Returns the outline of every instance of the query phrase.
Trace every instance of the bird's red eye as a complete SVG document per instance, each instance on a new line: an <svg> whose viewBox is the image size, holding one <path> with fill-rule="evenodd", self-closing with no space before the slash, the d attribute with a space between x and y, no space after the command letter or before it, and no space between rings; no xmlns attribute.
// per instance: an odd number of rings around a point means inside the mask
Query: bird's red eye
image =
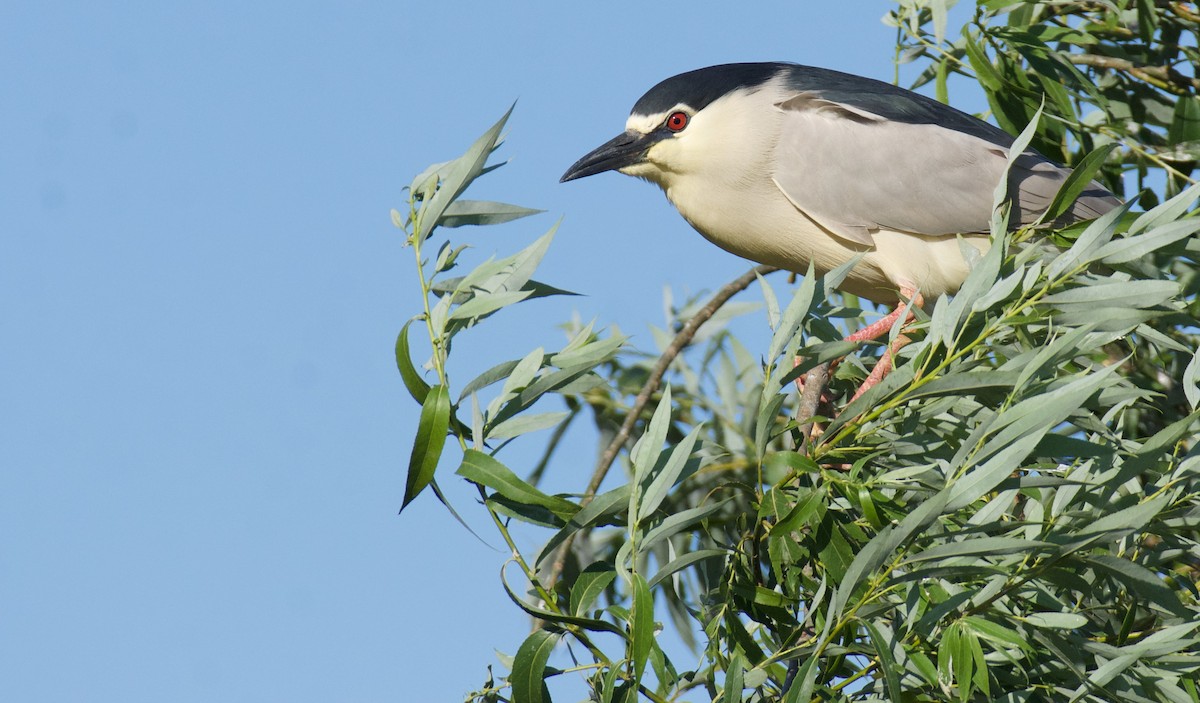
<svg viewBox="0 0 1200 703"><path fill-rule="evenodd" d="M687 114L680 111L670 115L665 123L668 130L675 132L680 132L687 126L689 118Z"/></svg>

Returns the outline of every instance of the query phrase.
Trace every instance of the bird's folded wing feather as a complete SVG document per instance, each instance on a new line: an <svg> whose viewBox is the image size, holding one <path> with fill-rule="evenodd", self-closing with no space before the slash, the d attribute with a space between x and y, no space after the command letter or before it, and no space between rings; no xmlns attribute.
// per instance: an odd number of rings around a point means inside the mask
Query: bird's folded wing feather
<svg viewBox="0 0 1200 703"><path fill-rule="evenodd" d="M945 107L945 115L930 114L945 106L924 100L898 105L896 95L886 95L892 116L869 101L838 100L814 91L804 91L778 104L783 122L774 157L774 182L795 206L834 235L853 242L872 244L871 233L883 229L926 235L983 233L989 230L994 189L1004 175L1010 137L986 123L963 122L971 118ZM1012 210L1021 224L1032 222L1047 208L1071 171L1028 151L1015 161L1010 174ZM1110 208L1104 202L1091 207L1081 201L1074 217L1091 217ZM1100 188L1100 195L1116 200Z"/></svg>

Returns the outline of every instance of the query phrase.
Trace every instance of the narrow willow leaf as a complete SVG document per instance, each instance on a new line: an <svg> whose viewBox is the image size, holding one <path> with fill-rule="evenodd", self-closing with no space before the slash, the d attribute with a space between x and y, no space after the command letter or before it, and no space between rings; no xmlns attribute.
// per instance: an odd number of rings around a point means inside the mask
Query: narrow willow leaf
<svg viewBox="0 0 1200 703"><path fill-rule="evenodd" d="M868 633L879 660L880 665L879 669L883 675L886 689L891 701L903 701L903 696L899 673L900 669L896 663L891 644L892 632L886 624L863 621L864 626Z"/></svg>
<svg viewBox="0 0 1200 703"><path fill-rule="evenodd" d="M1136 260L1150 253L1171 245L1200 231L1200 218L1190 218L1183 220L1167 223L1143 234L1134 235L1111 241L1095 253L1096 259L1106 264L1121 264Z"/></svg>
<svg viewBox="0 0 1200 703"><path fill-rule="evenodd" d="M831 602L831 612L835 615L841 614L851 595L860 582L885 563L898 547L933 522L947 506L949 495L945 490L924 501L897 525L884 528L860 550L847 570Z"/></svg>
<svg viewBox="0 0 1200 703"><path fill-rule="evenodd" d="M587 365L594 367L611 359L623 344L627 341L628 337L618 334L613 334L606 338L593 341L572 349L567 349L552 356L550 362L559 368L566 368Z"/></svg>
<svg viewBox="0 0 1200 703"><path fill-rule="evenodd" d="M497 424L487 430L487 438L492 439L507 439L557 426L573 413L569 411L558 411L531 415L519 415Z"/></svg>
<svg viewBox="0 0 1200 703"><path fill-rule="evenodd" d="M806 703L812 699L818 669L817 664L820 659L816 656L806 656L800 666L789 690L785 692L782 703Z"/></svg>
<svg viewBox="0 0 1200 703"><path fill-rule="evenodd" d="M448 320L475 320L488 316L501 309L522 301L530 296L530 291L522 290L509 292L483 293L476 295L458 307L448 316Z"/></svg>
<svg viewBox="0 0 1200 703"><path fill-rule="evenodd" d="M1179 220L1191 207L1200 195L1200 183L1191 186L1182 192L1142 214L1131 225L1128 232L1132 235L1154 227Z"/></svg>
<svg viewBox="0 0 1200 703"><path fill-rule="evenodd" d="M670 515L648 532L638 547L643 551L649 550L662 540L674 535L682 530L703 520L724 508L727 501L719 501L683 511Z"/></svg>
<svg viewBox="0 0 1200 703"><path fill-rule="evenodd" d="M411 396L419 403L423 404L429 391L430 386L421 376L411 361L411 354L408 342L408 328L415 320L411 320L402 327L396 341L395 350L397 365L404 384Z"/></svg>
<svg viewBox="0 0 1200 703"><path fill-rule="evenodd" d="M989 389L1000 390L1012 388L1015 384L1019 377L1017 372L1013 372L989 370L989 371L966 372L943 376L923 385L909 393L908 397L912 398L943 395L965 395L969 392Z"/></svg>
<svg viewBox="0 0 1200 703"><path fill-rule="evenodd" d="M571 588L570 607L572 615L584 615L600 595L615 579L616 573L611 565L603 562L598 562L591 565L580 574Z"/></svg>
<svg viewBox="0 0 1200 703"><path fill-rule="evenodd" d="M1186 367L1181 382L1186 400L1193 411L1197 410L1200 406L1200 350L1198 350Z"/></svg>
<svg viewBox="0 0 1200 703"><path fill-rule="evenodd" d="M429 484L433 477L446 440L451 410L448 392L445 387L439 384L432 387L426 397L422 407L416 436L410 458L404 498L401 507L401 511Z"/></svg>
<svg viewBox="0 0 1200 703"><path fill-rule="evenodd" d="M508 378L521 360L510 360L494 366L473 379L465 386L460 394L459 401L501 380Z"/></svg>
<svg viewBox="0 0 1200 703"><path fill-rule="evenodd" d="M1010 187L1009 178L1013 165L1024 153L1037 132L1037 128L1043 113L1043 106L1039 106L1021 132L1009 147L1006 160L1005 175L995 187L993 194L993 213L1001 212L1002 208L1009 205L1010 197ZM993 222L992 235L998 235L1007 232L1009 223L1007 215L1000 220ZM975 57L972 56L972 65L975 66ZM983 56L983 62L988 64L987 59ZM981 70L976 66L977 73Z"/></svg>
<svg viewBox="0 0 1200 703"><path fill-rule="evenodd" d="M704 549L685 553L662 566L658 572L648 581L648 585L652 589L676 573L698 562L709 559L724 558L728 555L728 551L717 549Z"/></svg>
<svg viewBox="0 0 1200 703"><path fill-rule="evenodd" d="M1060 307L1070 304L1084 304L1093 309L1097 304L1120 303L1119 307L1147 307L1159 304L1176 295L1179 290L1179 285L1173 281L1157 280L1134 280L1081 286L1047 296L1044 302Z"/></svg>
<svg viewBox="0 0 1200 703"><path fill-rule="evenodd" d="M640 504L644 487L648 483L670 426L671 404L671 390L668 384L664 389L661 399L646 429L631 451L631 462L633 466L634 478L633 482L634 488L630 495L629 513L634 524L637 525L636 517L641 515Z"/></svg>
<svg viewBox="0 0 1200 703"><path fill-rule="evenodd" d="M1025 622L1036 627L1059 629L1076 629L1086 626L1088 622L1086 617L1076 613L1054 612L1045 612L1029 614L1023 618Z"/></svg>
<svg viewBox="0 0 1200 703"><path fill-rule="evenodd" d="M449 205L444 211L440 225L444 227L457 227L467 225L493 225L507 222L544 212L543 210L532 209L504 203L472 200L457 200Z"/></svg>
<svg viewBox="0 0 1200 703"><path fill-rule="evenodd" d="M502 388L502 393L509 394L522 390L533 381L545 360L546 356L542 347L538 347L522 358L512 370Z"/></svg>
<svg viewBox="0 0 1200 703"><path fill-rule="evenodd" d="M801 488L797 493L794 504L784 515L779 517L768 533L772 538L787 537L791 534L805 525L810 525L819 520L825 506L827 495L824 490L813 488Z"/></svg>
<svg viewBox="0 0 1200 703"><path fill-rule="evenodd" d="M636 683L641 680L651 650L654 644L654 603L653 596L645 579L639 574L632 574L632 607L630 615L630 656L633 668L633 679Z"/></svg>
<svg viewBox="0 0 1200 703"><path fill-rule="evenodd" d="M1080 527L1060 548L1061 552L1075 551L1086 545L1105 539L1112 540L1123 534L1141 529L1163 509L1170 501L1170 495L1164 494L1152 499L1101 517Z"/></svg>
<svg viewBox="0 0 1200 703"><path fill-rule="evenodd" d="M572 625L596 632L607 632L618 635L623 639L629 639L625 628L604 620L569 615L534 606L526 602L515 593L509 585L502 570L501 575L501 583L510 600L522 610L533 617L552 623L558 623Z"/></svg>
<svg viewBox="0 0 1200 703"><path fill-rule="evenodd" d="M756 277L761 287L768 316L768 322L770 329L776 330L781 320L781 314L778 300L773 290L764 277L756 273Z"/></svg>
<svg viewBox="0 0 1200 703"><path fill-rule="evenodd" d="M1000 645L1027 651L1032 651L1032 647L1023 636L1013 629L978 616L967 616L962 619L963 624L983 638Z"/></svg>
<svg viewBox="0 0 1200 703"><path fill-rule="evenodd" d="M1122 217L1134 203L1130 202L1117 207L1101 216L1088 225L1068 250L1056 257L1047 269L1046 276L1053 281L1061 276L1087 264L1095 260L1095 254L1111 240Z"/></svg>
<svg viewBox="0 0 1200 703"><path fill-rule="evenodd" d="M812 306L816 288L816 277L811 263L800 285L796 289L791 300L783 312L780 321L775 329L767 356L767 363L772 364L788 343L794 337Z"/></svg>
<svg viewBox="0 0 1200 703"><path fill-rule="evenodd" d="M581 509L539 551L535 564L540 567L569 536L613 516L624 506L628 505L630 486L627 484L598 495L586 506Z"/></svg>
<svg viewBox="0 0 1200 703"><path fill-rule="evenodd" d="M501 132L515 104L496 123L477 139L461 157L435 170L444 173L441 184L431 198L427 199L419 213L419 227L415 233L417 238L422 240L426 238L440 221L443 214L450 205L484 170L487 159L495 148Z"/></svg>
<svg viewBox="0 0 1200 703"><path fill-rule="evenodd" d="M521 503L545 507L563 519L568 520L581 510L578 505L565 499L548 495L528 484L492 456L473 449L469 449L464 452L463 461L456 473L471 481L492 489L509 499Z"/></svg>
<svg viewBox="0 0 1200 703"><path fill-rule="evenodd" d="M550 655L560 635L544 630L535 630L521 645L514 658L512 672L509 678L514 700L530 703L542 703L549 700L548 696L544 696L544 681L546 665Z"/></svg>
<svg viewBox="0 0 1200 703"><path fill-rule="evenodd" d="M725 672L725 678L721 703L739 703L743 700L745 659L740 652L736 651L730 656L730 660Z"/></svg>
<svg viewBox="0 0 1200 703"><path fill-rule="evenodd" d="M1053 222L1069 211L1083 191L1090 186L1092 181L1103 166L1108 156L1118 145L1114 142L1099 147L1088 153L1076 166L1060 188L1042 219L1046 222Z"/></svg>
<svg viewBox="0 0 1200 703"><path fill-rule="evenodd" d="M905 560L905 564L928 561L980 555L995 556L1017 553L1031 553L1054 548L1052 543L1008 537L979 537L936 546L912 555Z"/></svg>
<svg viewBox="0 0 1200 703"><path fill-rule="evenodd" d="M665 464L653 477L642 496L637 515L633 520L634 524L639 524L656 510L676 483L688 462L700 433L704 428L704 424L699 424L675 447L671 451Z"/></svg>
<svg viewBox="0 0 1200 703"><path fill-rule="evenodd" d="M1157 574L1134 562L1109 554L1096 554L1083 557L1083 560L1099 570L1110 574L1125 585L1146 604L1180 617L1188 618L1194 616L1183 604L1176 593Z"/></svg>

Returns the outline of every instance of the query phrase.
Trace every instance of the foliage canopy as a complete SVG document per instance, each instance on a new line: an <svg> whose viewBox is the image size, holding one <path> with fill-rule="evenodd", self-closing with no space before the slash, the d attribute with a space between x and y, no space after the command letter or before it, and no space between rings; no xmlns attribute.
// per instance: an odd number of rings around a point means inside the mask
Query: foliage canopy
<svg viewBox="0 0 1200 703"><path fill-rule="evenodd" d="M452 276L462 250L450 228L512 221L537 211L460 197L490 166L507 114L455 161L432 166L412 181L406 210L392 215L415 254L423 308L400 332L395 353L404 385L421 408L403 504L446 479L447 440L462 453L457 475L474 483L495 528L513 552L503 588L537 623L507 663L508 675L487 681L469 700L548 702L550 680L576 675L595 701L1044 700L1200 702L1200 545L1200 401L1196 293L1200 219L1191 215L1200 188L1189 185L1200 143L1200 107L1191 70L1200 18L1189 3L980 0L971 22L953 39L945 32L948 2L904 0L884 19L898 28L897 61L919 61L918 85L932 81L944 100L956 72L980 83L997 122L1046 153L1121 188L1125 173L1137 185L1142 214L1126 208L1058 232L1007 232L1001 221L958 295L940 300L905 331L912 339L883 383L851 403L850 396L879 358L879 346L841 342L844 328L862 323L860 303L832 290L843 271L805 278L789 293L766 266L753 270L708 300L685 303L653 352L637 351L618 333L576 324L563 348L503 361L463 385L452 384L452 347L457 335L513 305L567 292L532 278L555 229L518 252ZM604 448L590 484L572 494L550 495L537 487L569 423L592 417ZM757 282L772 335L768 349L750 349L725 327L728 297ZM800 410L793 380L841 356L818 417ZM543 459L535 466L508 467L504 447L546 436ZM547 541L537 554L519 551L509 531L513 520L546 528ZM700 651L698 661L686 668L659 643L663 627ZM412 361L413 325L426 331L432 352L424 372ZM620 486L597 492L611 465L625 469ZM571 666L551 666L551 652L565 645Z"/></svg>

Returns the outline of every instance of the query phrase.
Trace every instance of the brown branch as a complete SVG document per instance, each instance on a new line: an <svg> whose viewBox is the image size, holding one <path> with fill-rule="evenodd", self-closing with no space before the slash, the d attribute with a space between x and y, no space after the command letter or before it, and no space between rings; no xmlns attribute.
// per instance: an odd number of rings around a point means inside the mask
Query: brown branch
<svg viewBox="0 0 1200 703"><path fill-rule="evenodd" d="M630 437L634 427L654 392L658 389L665 374L670 365L685 347L689 345L700 327L712 317L735 294L744 290L759 276L778 271L777 266L759 265L721 288L692 318L687 321L659 358L652 372L636 398L618 432L603 452L579 505L585 507L592 501L620 450ZM565 568L565 562L577 533L573 533L565 539L552 566L547 582L547 590L552 590Z"/></svg>
<svg viewBox="0 0 1200 703"><path fill-rule="evenodd" d="M816 415L823 394L830 378L830 362L824 362L805 373L803 391L801 395L796 414L799 429L805 444L810 440L814 425L812 418Z"/></svg>
<svg viewBox="0 0 1200 703"><path fill-rule="evenodd" d="M1124 72L1162 89L1178 94L1190 94L1200 88L1200 79L1190 78L1169 66L1146 66L1136 64L1129 60L1092 54L1072 54L1067 57L1074 64Z"/></svg>
<svg viewBox="0 0 1200 703"><path fill-rule="evenodd" d="M692 340L699 328L713 316L732 296L748 287L758 276L774 272L778 268L768 265L760 265L732 281L717 292L709 302L687 321L659 358L650 376L639 393L617 434L603 452L580 504L585 506L594 496L621 448L629 438L636 423L653 393L658 390L660 383L671 363Z"/></svg>

